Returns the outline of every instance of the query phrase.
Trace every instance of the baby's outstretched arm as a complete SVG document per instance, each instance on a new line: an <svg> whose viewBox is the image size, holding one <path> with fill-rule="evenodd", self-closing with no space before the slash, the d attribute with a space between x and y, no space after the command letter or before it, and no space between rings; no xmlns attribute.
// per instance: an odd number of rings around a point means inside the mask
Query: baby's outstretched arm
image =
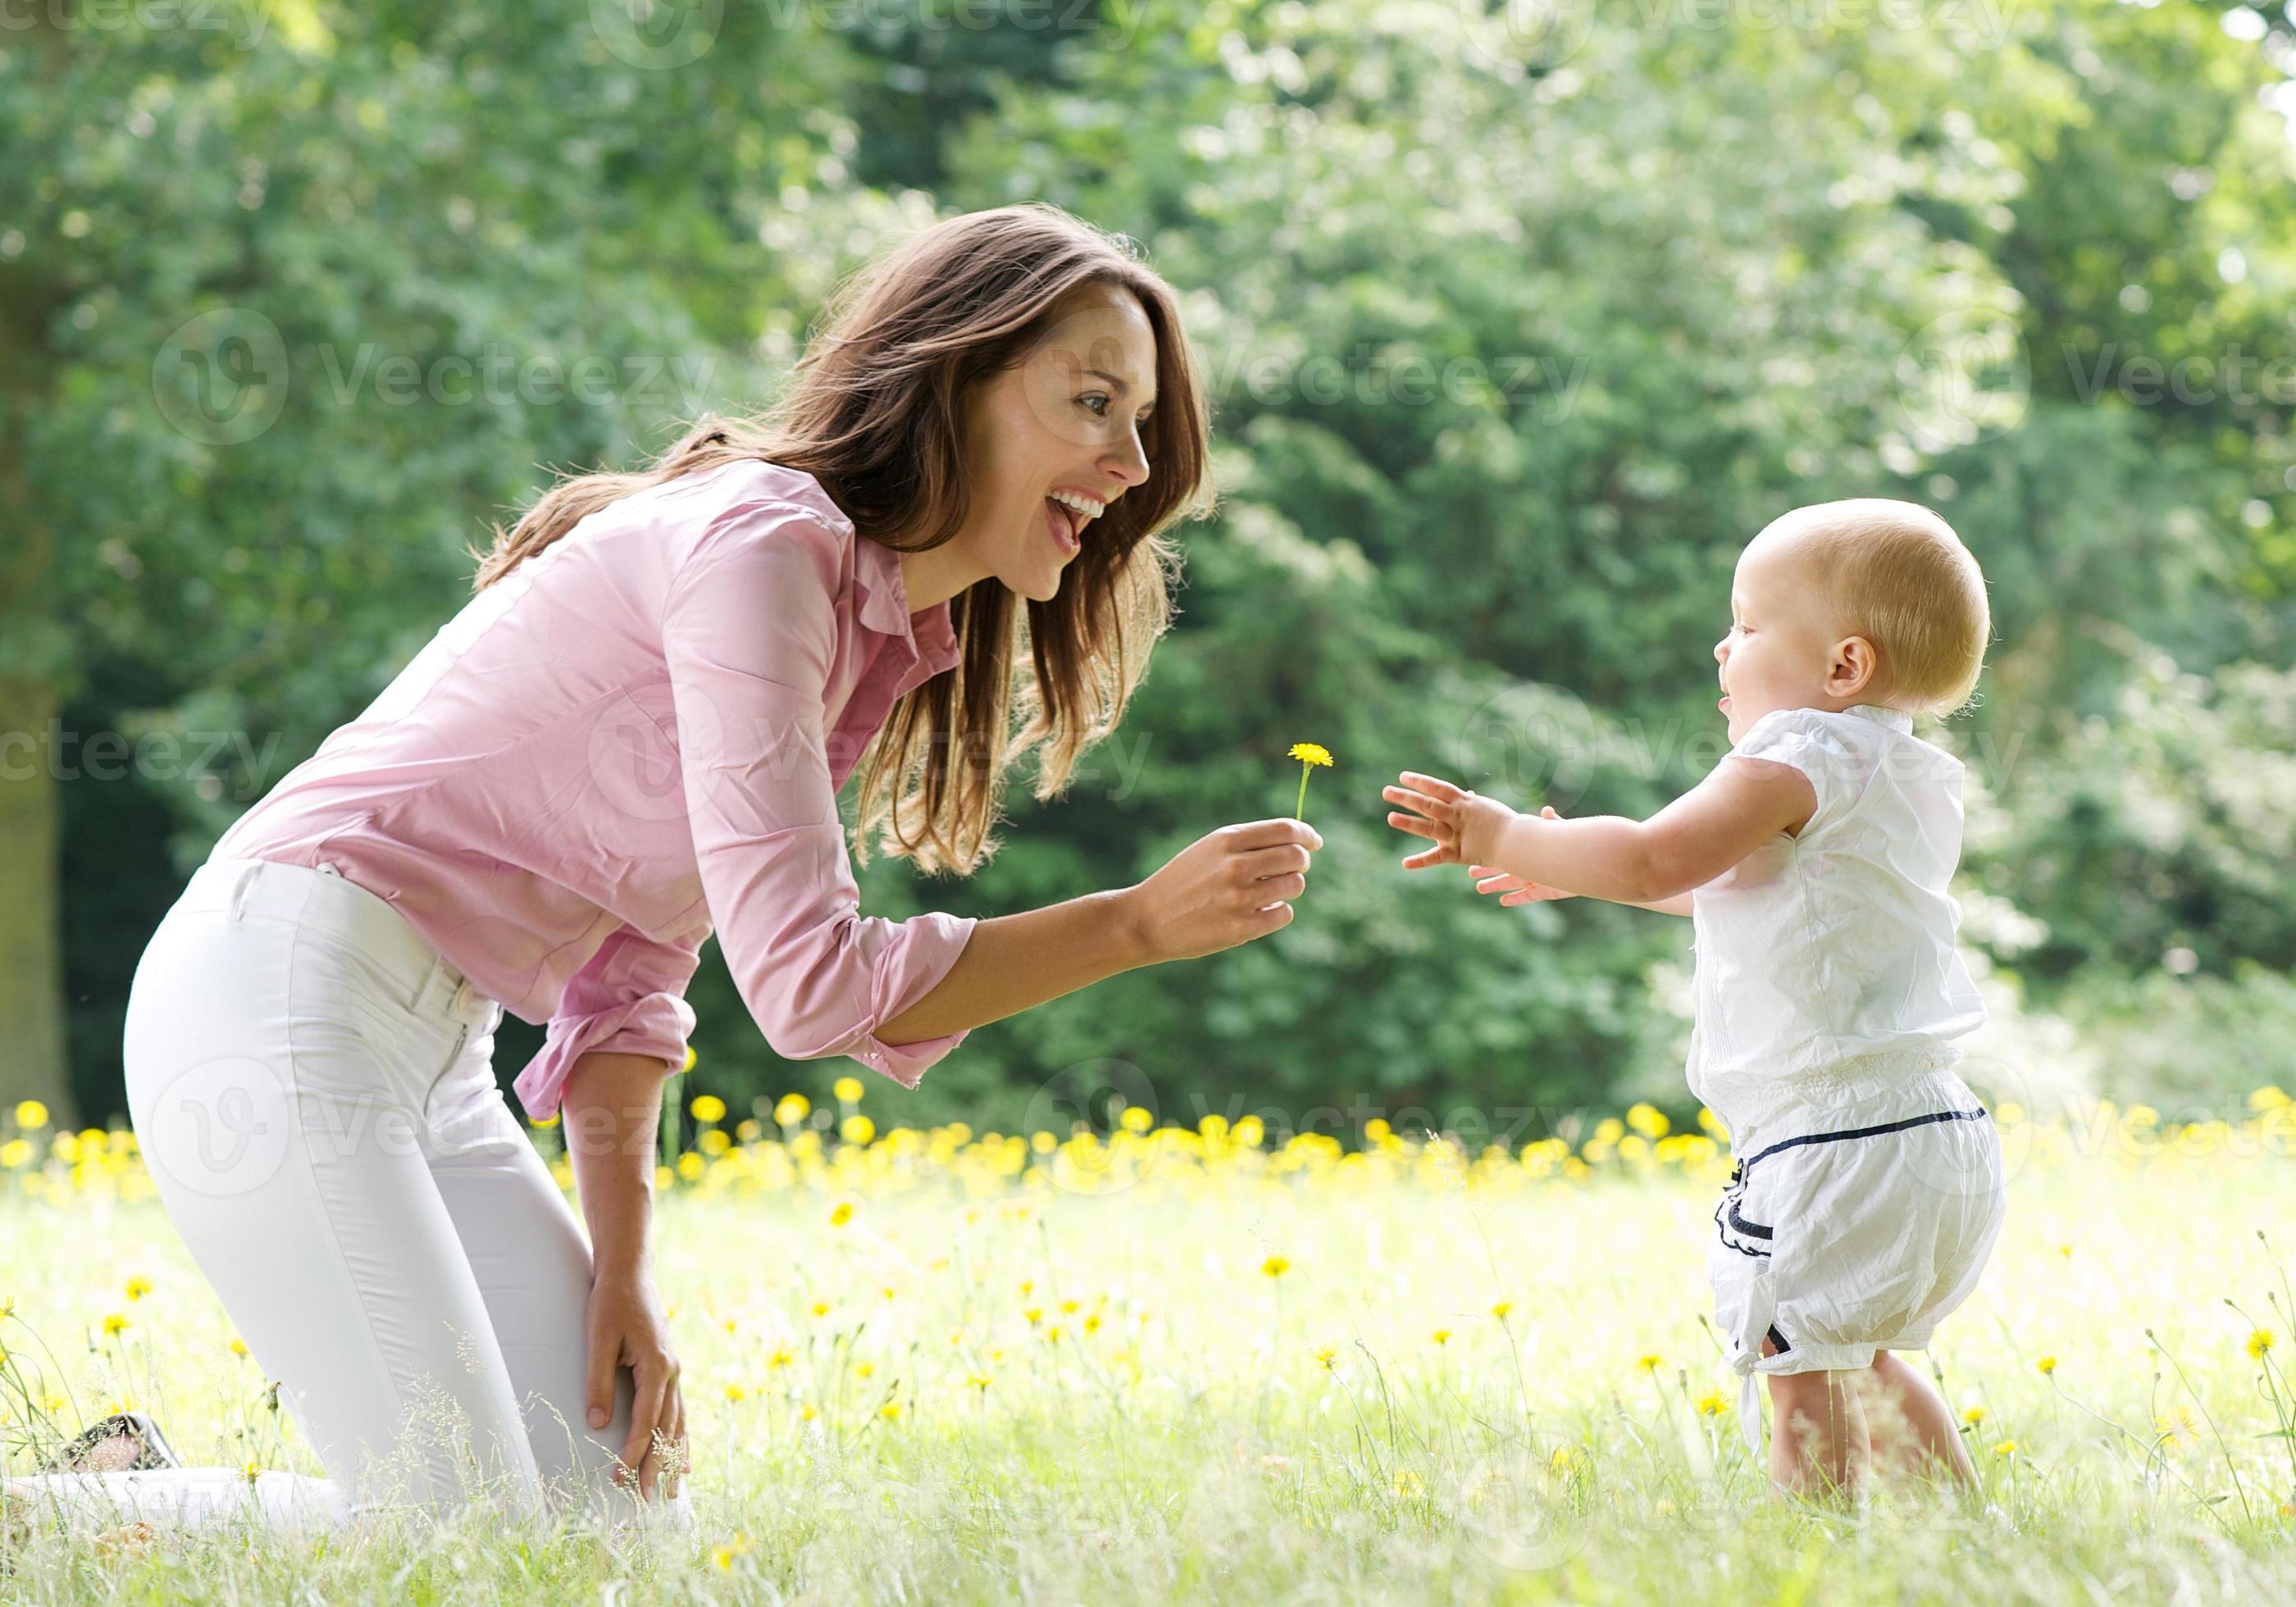
<svg viewBox="0 0 2296 1607"><path fill-rule="evenodd" d="M1498 895L1500 905L1508 906L1567 898L1577 895L1529 881L1490 866L1469 865L1470 873L1476 879L1476 891L1482 895ZM1638 903L1633 906L1689 918L1693 913L1692 893L1684 893L1669 899ZM1561 818L1550 805L1541 809L1542 818Z"/></svg>
<svg viewBox="0 0 2296 1607"><path fill-rule="evenodd" d="M1390 824L1434 844L1402 862L1411 869L1451 863L1481 865L1564 892L1636 904L1663 904L1720 875L1775 834L1798 831L1816 810L1816 791L1800 770L1770 761L1729 757L1699 784L1645 822L1616 816L1564 819L1529 816L1439 778L1406 771L1382 796L1399 808L1389 815Z"/></svg>

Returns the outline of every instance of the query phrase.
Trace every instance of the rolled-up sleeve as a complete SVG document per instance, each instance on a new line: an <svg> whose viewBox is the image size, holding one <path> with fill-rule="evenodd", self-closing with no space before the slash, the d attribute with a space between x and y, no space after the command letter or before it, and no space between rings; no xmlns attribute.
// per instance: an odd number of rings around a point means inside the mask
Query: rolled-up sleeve
<svg viewBox="0 0 2296 1607"><path fill-rule="evenodd" d="M698 943L657 941L626 925L614 931L569 982L547 1026L545 1045L514 1080L513 1087L531 1119L541 1121L557 1112L571 1068L581 1056L596 1051L643 1054L663 1059L672 1072L682 1068L695 1017L684 995L698 963Z"/></svg>
<svg viewBox="0 0 2296 1607"><path fill-rule="evenodd" d="M744 505L721 514L682 566L666 603L663 642L677 725L685 799L702 889L728 968L751 1015L775 1052L791 1060L847 1055L910 1087L966 1033L898 1045L884 1043L877 1029L933 989L970 941L974 920L931 913L898 922L861 915L826 749L825 690L836 632L841 537L809 508L776 503Z"/></svg>

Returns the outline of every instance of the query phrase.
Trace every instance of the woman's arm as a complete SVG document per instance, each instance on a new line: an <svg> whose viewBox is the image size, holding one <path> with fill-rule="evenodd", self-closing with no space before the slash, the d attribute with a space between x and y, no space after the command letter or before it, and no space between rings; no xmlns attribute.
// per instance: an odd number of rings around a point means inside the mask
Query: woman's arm
<svg viewBox="0 0 2296 1607"><path fill-rule="evenodd" d="M587 1312L586 1406L589 1426L601 1429L611 1420L618 1366L633 1369L636 1396L629 1435L619 1455L636 1472L640 1495L650 1499L663 1476L662 1450L686 1440L680 1373L664 1307L652 1273L651 1234L655 1147L666 1062L650 1054L596 1051L580 1056L567 1078L560 1107L564 1137L593 1246L594 1271Z"/></svg>
<svg viewBox="0 0 2296 1607"><path fill-rule="evenodd" d="M1311 851L1322 846L1320 834L1296 819L1273 819L1220 828L1193 844L1136 888L1098 893L1027 913L979 921L954 965L931 991L879 1027L878 1037L893 1045L944 1037L1014 1014L1129 969L1218 952L1279 930L1294 917L1290 901L1303 895Z"/></svg>

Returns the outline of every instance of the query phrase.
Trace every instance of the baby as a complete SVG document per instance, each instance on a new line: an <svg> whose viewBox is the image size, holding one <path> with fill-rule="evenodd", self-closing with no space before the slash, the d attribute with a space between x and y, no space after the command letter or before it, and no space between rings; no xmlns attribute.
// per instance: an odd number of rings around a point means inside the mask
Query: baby
<svg viewBox="0 0 2296 1607"><path fill-rule="evenodd" d="M1715 647L1732 750L1702 783L1647 820L1521 815L1499 801L1413 771L1385 790L1391 825L1435 843L1402 861L1406 869L1461 863L1505 905L1582 894L1692 917L1696 960L1689 1087L1726 1125L1738 1161L1716 1210L1707 1266L1751 1451L1761 1449L1756 1373L1768 1374L1778 1425L1769 1453L1772 1479L1795 1492L1857 1486L1873 1454L1866 1406L1904 1431L1890 1457L1970 1482L1973 1472L1945 1401L1897 1352L1920 1349L1976 1286L2005 1212L2001 1150L1988 1113L1958 1074L1954 1039L1982 1023L1983 1005L1955 947L1959 914L1948 889L1961 850L1961 764L1912 733L1915 717L1956 712L1975 688L1990 631L1985 582L1976 562L1942 518L1915 504L1866 498L1806 507L1775 521L1745 548L1734 571L1731 630Z"/></svg>

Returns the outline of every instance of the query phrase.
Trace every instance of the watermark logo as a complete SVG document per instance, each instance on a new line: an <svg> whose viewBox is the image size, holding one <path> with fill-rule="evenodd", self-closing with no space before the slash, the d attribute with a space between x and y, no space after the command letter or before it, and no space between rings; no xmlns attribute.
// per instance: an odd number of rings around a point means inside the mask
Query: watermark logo
<svg viewBox="0 0 2296 1607"><path fill-rule="evenodd" d="M645 70L674 70L700 60L715 46L724 22L725 0L590 0L589 13L593 31L607 51L620 62Z"/></svg>
<svg viewBox="0 0 2296 1607"><path fill-rule="evenodd" d="M257 438L275 422L285 405L291 381L287 347L276 326L265 316L246 307L226 307L199 315L173 331L154 357L152 373L152 392L161 414L181 435L210 446L238 445Z"/></svg>

